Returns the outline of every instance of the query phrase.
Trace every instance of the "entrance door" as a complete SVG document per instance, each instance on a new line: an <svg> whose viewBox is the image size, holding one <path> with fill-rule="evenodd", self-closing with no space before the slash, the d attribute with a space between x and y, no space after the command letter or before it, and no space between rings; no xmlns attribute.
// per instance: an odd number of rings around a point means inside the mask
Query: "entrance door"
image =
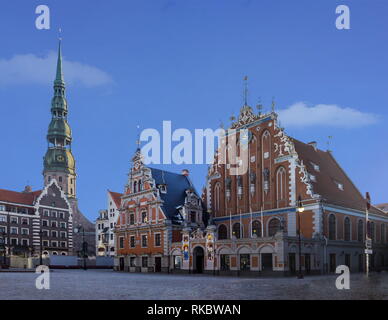
<svg viewBox="0 0 388 320"><path fill-rule="evenodd" d="M194 273L202 273L204 268L204 251L201 247L197 246L199 247L195 247L193 253L193 261Z"/></svg>
<svg viewBox="0 0 388 320"><path fill-rule="evenodd" d="M310 274L311 268L311 255L309 254L305 254L305 268L306 274Z"/></svg>
<svg viewBox="0 0 388 320"><path fill-rule="evenodd" d="M358 270L359 272L363 272L364 270L364 256L363 254L359 254L358 257Z"/></svg>
<svg viewBox="0 0 388 320"><path fill-rule="evenodd" d="M295 253L289 253L289 268L290 272L294 274L296 271L296 264Z"/></svg>
<svg viewBox="0 0 388 320"><path fill-rule="evenodd" d="M124 257L120 257L119 260L119 271L123 271L124 269Z"/></svg>
<svg viewBox="0 0 388 320"><path fill-rule="evenodd" d="M336 268L336 254L330 254L329 257L329 263L330 269L329 271L331 272L335 272Z"/></svg>
<svg viewBox="0 0 388 320"><path fill-rule="evenodd" d="M262 261L262 269L263 271L267 271L272 270L273 266L272 261L272 253L263 253L262 255L261 253Z"/></svg>
<svg viewBox="0 0 388 320"><path fill-rule="evenodd" d="M161 272L161 257L155 257L155 272Z"/></svg>

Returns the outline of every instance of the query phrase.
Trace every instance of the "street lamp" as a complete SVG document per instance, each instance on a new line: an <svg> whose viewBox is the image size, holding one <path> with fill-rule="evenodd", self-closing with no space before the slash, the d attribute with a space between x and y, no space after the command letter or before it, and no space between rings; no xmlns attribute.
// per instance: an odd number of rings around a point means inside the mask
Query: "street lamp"
<svg viewBox="0 0 388 320"><path fill-rule="evenodd" d="M87 270L86 260L87 250L88 243L86 242L85 241L85 230L83 226L81 225L80 225L74 229L75 234L76 233L80 233L82 229L82 247L83 265L83 269L86 270Z"/></svg>
<svg viewBox="0 0 388 320"><path fill-rule="evenodd" d="M5 268L6 265L6 255L5 238L3 233L1 234L0 243L0 248L3 254L3 264Z"/></svg>
<svg viewBox="0 0 388 320"><path fill-rule="evenodd" d="M299 259L299 272L297 278L299 279L303 279L304 277L302 273L302 269L301 264L302 261L301 256L301 227L300 214L304 212L304 208L302 204L302 200L300 194L298 197L298 205L297 209L298 215L298 235Z"/></svg>
<svg viewBox="0 0 388 320"><path fill-rule="evenodd" d="M40 265L43 265L42 257L43 245L43 231L41 230L39 231L40 241Z"/></svg>

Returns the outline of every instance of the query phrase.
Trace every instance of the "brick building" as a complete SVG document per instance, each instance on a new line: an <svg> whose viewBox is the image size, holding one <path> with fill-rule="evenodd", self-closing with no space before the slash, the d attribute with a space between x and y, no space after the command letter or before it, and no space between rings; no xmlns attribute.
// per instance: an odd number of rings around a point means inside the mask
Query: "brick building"
<svg viewBox="0 0 388 320"><path fill-rule="evenodd" d="M181 265L181 258L171 261L170 254L173 242L181 241L183 229L189 227L204 227L202 207L202 201L193 186L188 176L188 171L183 171L182 174L178 174L148 167L143 164L141 152L138 148L133 158L133 166L130 171L128 182L121 198L120 214L115 228L116 246L117 254L115 258L115 269L133 272L168 272L173 264Z"/></svg>
<svg viewBox="0 0 388 320"><path fill-rule="evenodd" d="M27 257L40 255L41 247L43 256L54 255L67 255L72 254L73 245L72 241L72 210L69 202L63 191L62 191L54 179L43 190L33 191L28 187L22 192L17 192L8 190L0 189L0 242L4 245L3 250L3 256L18 255Z"/></svg>
<svg viewBox="0 0 388 320"><path fill-rule="evenodd" d="M203 197L207 210L213 218L206 229L194 230L185 229L183 233L183 240L172 244L171 256L173 261L177 257L183 257L182 269L189 272L211 272L237 274L245 273L270 274L294 274L299 268L299 249L298 235L299 229L301 234L301 267L304 273L334 272L337 265L344 264L349 266L352 271L363 271L365 263L364 245L366 228L365 213L365 200L359 191L336 161L331 152L318 149L316 142L304 143L289 136L278 126L277 115L274 111L267 114L254 114L251 107L246 104L241 108L239 117L231 125L239 145L245 144L248 154L247 172L240 175L231 175L231 164L219 164L218 160L222 156L226 158L230 150L226 144L227 135L221 138L221 147L215 155L214 163L209 169ZM373 242L373 254L370 258L371 269L388 267L388 214L372 206L369 213L369 234ZM300 195L304 210L301 214L296 209ZM249 130L240 136L241 129Z"/></svg>

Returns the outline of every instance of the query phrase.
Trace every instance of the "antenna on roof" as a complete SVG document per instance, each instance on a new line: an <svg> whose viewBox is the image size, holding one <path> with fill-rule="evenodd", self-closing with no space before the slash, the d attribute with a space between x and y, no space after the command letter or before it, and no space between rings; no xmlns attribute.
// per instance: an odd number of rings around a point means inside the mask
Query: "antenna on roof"
<svg viewBox="0 0 388 320"><path fill-rule="evenodd" d="M333 136L328 136L327 147L327 151L330 152L333 150L330 150L330 146L332 141Z"/></svg>

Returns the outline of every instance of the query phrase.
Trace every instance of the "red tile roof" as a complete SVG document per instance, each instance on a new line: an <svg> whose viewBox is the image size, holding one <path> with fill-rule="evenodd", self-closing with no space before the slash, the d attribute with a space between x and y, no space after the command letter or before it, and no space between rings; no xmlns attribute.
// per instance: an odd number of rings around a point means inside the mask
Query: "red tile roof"
<svg viewBox="0 0 388 320"><path fill-rule="evenodd" d="M34 205L35 200L38 198L42 191L42 190L35 191L27 193L21 192L12 191L10 190L0 189L0 201L9 202L17 204L32 205Z"/></svg>
<svg viewBox="0 0 388 320"><path fill-rule="evenodd" d="M302 160L308 173L316 177L316 182L312 182L313 192L320 195L325 203L331 204L353 209L365 211L366 201L363 196L334 158L330 151L323 151L312 146L291 138L294 144L300 160ZM383 211L372 206L370 212L380 214L385 214ZM339 190L337 183L343 184L343 190ZM319 166L319 171L315 170L314 164Z"/></svg>
<svg viewBox="0 0 388 320"><path fill-rule="evenodd" d="M111 195L111 196L113 199L118 209L119 207L120 209L121 203L121 198L123 194L115 192L113 192L109 190L108 191Z"/></svg>

